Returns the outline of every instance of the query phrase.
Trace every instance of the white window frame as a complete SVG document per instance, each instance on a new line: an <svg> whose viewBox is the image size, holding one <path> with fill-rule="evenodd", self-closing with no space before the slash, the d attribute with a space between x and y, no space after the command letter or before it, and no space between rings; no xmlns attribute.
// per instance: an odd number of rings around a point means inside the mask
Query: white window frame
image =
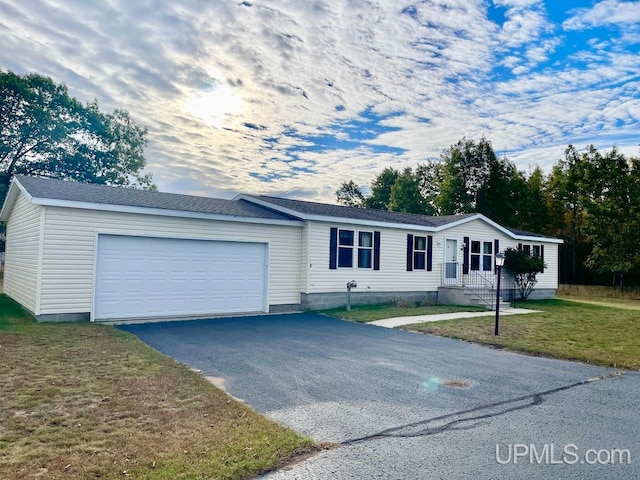
<svg viewBox="0 0 640 480"><path fill-rule="evenodd" d="M336 264L337 268L346 269L350 269L354 268L354 262L353 262L355 246L356 235L356 231L352 229L338 229L337 242L337 255ZM342 249L351 249L351 266L344 266L340 265L341 255L340 253ZM352 235L352 245L341 244L341 232L350 232Z"/></svg>
<svg viewBox="0 0 640 480"><path fill-rule="evenodd" d="M413 261L413 270L427 270L427 263L428 237L426 236L414 235L413 256L412 263ZM424 267L420 268L416 267L417 263L416 259L418 255L424 255ZM419 239L424 239L424 249L418 249L417 247Z"/></svg>
<svg viewBox="0 0 640 480"><path fill-rule="evenodd" d="M469 271L482 271L482 255L483 241L470 239L469 252ZM473 252L473 244L476 243L479 245L478 252ZM473 268L474 266L473 258L477 256L478 265L477 263L477 268Z"/></svg>
<svg viewBox="0 0 640 480"><path fill-rule="evenodd" d="M356 264L357 268L362 269L373 269L374 244L374 231L361 230L363 231L357 231L358 242L357 249L357 255ZM369 257L369 266L360 266L360 253L361 249L363 251L367 250L370 252ZM361 234L368 234L370 237L370 246L362 246L361 241Z"/></svg>
<svg viewBox="0 0 640 480"><path fill-rule="evenodd" d="M481 270L484 272L489 272L493 270L493 250L494 246L493 241L483 241L481 245ZM489 268L485 270L485 261L487 257L489 260ZM485 246L489 244L490 253L485 253Z"/></svg>

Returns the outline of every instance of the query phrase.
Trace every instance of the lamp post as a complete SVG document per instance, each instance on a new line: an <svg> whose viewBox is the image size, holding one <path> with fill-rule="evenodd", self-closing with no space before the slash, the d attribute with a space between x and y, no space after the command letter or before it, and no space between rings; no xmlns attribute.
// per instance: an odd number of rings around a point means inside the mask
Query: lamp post
<svg viewBox="0 0 640 480"><path fill-rule="evenodd" d="M499 318L500 296L500 292L501 270L505 261L505 255L501 252L496 254L495 258L495 262L497 269L497 279L496 302L496 307L495 324L494 335L497 336L499 335Z"/></svg>

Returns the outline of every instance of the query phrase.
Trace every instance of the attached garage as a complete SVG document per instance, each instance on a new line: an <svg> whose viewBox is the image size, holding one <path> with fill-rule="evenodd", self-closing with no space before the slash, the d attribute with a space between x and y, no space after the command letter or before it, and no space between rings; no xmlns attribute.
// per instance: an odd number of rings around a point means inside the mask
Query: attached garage
<svg viewBox="0 0 640 480"><path fill-rule="evenodd" d="M22 176L15 176L0 216L7 226L4 292L22 305L41 321L117 321L162 318L197 318L235 314L299 310L301 294L301 234L304 223L295 217L244 201L188 196Z"/></svg>
<svg viewBox="0 0 640 480"><path fill-rule="evenodd" d="M267 294L267 244L255 243L108 235L98 235L98 242L95 281L94 320L108 320L170 316L174 317L237 313L262 312L268 311Z"/></svg>

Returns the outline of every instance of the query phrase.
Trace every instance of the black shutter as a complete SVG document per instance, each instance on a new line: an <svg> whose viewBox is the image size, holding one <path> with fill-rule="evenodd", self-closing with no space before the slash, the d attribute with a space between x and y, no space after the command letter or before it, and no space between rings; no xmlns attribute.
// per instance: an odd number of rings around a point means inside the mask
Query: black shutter
<svg viewBox="0 0 640 480"><path fill-rule="evenodd" d="M406 267L407 271L412 271L413 269L413 241L414 237L412 234L408 234L407 237L407 263Z"/></svg>
<svg viewBox="0 0 640 480"><path fill-rule="evenodd" d="M330 236L329 269L337 269L337 253L338 233L338 229L333 226L330 230Z"/></svg>
<svg viewBox="0 0 640 480"><path fill-rule="evenodd" d="M496 256L499 252L499 241L498 239L494 239L494 273L497 273L497 266L495 266L495 254Z"/></svg>
<svg viewBox="0 0 640 480"><path fill-rule="evenodd" d="M432 271L432 263L433 237L428 235L427 240L427 271Z"/></svg>
<svg viewBox="0 0 640 480"><path fill-rule="evenodd" d="M374 231L374 242L373 249L374 247L373 256L373 266L374 270L380 270L380 232L378 231Z"/></svg>
<svg viewBox="0 0 640 480"><path fill-rule="evenodd" d="M543 262L544 262L544 245L540 245L540 256ZM544 271L544 266L543 268L543 273Z"/></svg>
<svg viewBox="0 0 640 480"><path fill-rule="evenodd" d="M522 251L523 248L522 243L518 243L518 251Z"/></svg>
<svg viewBox="0 0 640 480"><path fill-rule="evenodd" d="M468 274L469 272L469 254L470 244L469 237L464 237L463 240L464 244L463 255L463 274Z"/></svg>

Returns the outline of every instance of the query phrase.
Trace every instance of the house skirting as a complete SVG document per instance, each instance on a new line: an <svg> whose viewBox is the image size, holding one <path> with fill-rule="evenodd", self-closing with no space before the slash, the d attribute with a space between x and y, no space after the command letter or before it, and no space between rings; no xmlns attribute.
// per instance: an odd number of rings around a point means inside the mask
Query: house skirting
<svg viewBox="0 0 640 480"><path fill-rule="evenodd" d="M397 299L405 300L413 303L425 301L437 303L438 296L437 292L420 291L414 292L358 292L352 289L351 296L351 305L372 305L390 303ZM304 310L320 310L346 306L347 292L337 292L306 294L301 293L301 305Z"/></svg>
<svg viewBox="0 0 640 480"><path fill-rule="evenodd" d="M52 323L63 322L88 322L90 319L90 313L71 313L51 314L47 314L35 315L36 320L39 322L48 322Z"/></svg>
<svg viewBox="0 0 640 480"><path fill-rule="evenodd" d="M556 289L534 289L531 293L528 298L530 300L538 300L555 299L557 291ZM516 289L516 301L518 301L518 292Z"/></svg>

